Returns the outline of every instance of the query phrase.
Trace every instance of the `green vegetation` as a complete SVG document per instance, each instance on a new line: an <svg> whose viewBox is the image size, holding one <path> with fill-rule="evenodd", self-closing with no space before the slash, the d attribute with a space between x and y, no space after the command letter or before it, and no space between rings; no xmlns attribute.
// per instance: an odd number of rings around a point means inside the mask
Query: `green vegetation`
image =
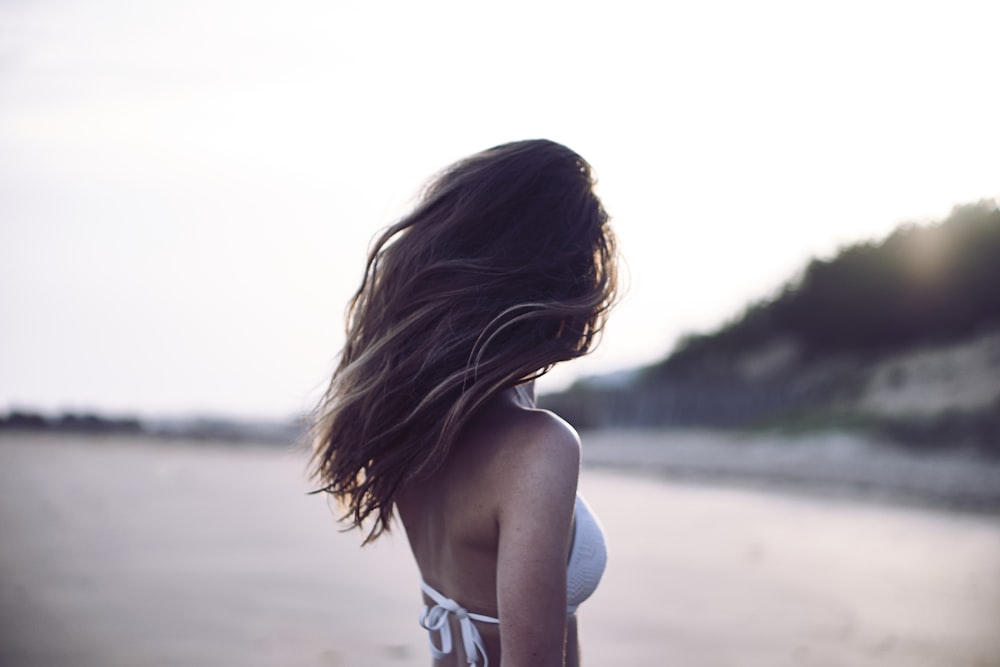
<svg viewBox="0 0 1000 667"><path fill-rule="evenodd" d="M598 380L582 381L560 394L544 397L544 403L583 427L697 425L746 427L759 425L798 427L804 425L862 427L911 443L968 441L1000 451L1000 405L994 401L971 409L929 414L882 414L860 411L855 404L881 362L913 350L959 344L1000 330L1000 210L993 201L958 207L943 222L927 225L904 224L881 242L862 242L844 248L831 260L814 259L774 297L750 305L742 314L713 333L685 336L669 357L639 371L632 382L611 386ZM995 386L1000 386L1000 369L998 365Z"/></svg>
<svg viewBox="0 0 1000 667"><path fill-rule="evenodd" d="M112 417L91 413L82 414L69 412L54 415L25 410L16 410L5 414L0 414L0 436L5 432L24 433L67 433L91 436L138 436L188 440L234 443L273 444L285 447L304 442L306 426L303 419L283 421L250 421L224 418L192 417L141 419L137 417Z"/></svg>
<svg viewBox="0 0 1000 667"><path fill-rule="evenodd" d="M842 249L837 256L829 260L812 259L798 280L788 283L776 298L752 305L738 319L712 334L688 336L669 358L649 369L652 376L693 364L700 369L706 356L731 356L780 337L794 339L811 358L846 352L882 353L918 344L950 342L968 337L971 333L1000 325L1000 210L992 203L984 203L956 208L945 222L928 226L902 225L881 243L863 242Z"/></svg>
<svg viewBox="0 0 1000 667"><path fill-rule="evenodd" d="M138 434L143 432L143 427L139 420L133 417L121 418L112 418L91 413L80 414L67 412L57 416L46 416L32 411L14 411L0 417L0 431L49 431L102 434L118 433L123 434Z"/></svg>

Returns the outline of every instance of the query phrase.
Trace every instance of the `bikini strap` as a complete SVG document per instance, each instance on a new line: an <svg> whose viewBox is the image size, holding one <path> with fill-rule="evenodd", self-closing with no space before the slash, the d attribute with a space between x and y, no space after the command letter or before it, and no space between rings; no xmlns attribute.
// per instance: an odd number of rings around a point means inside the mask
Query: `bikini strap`
<svg viewBox="0 0 1000 667"><path fill-rule="evenodd" d="M473 621L499 624L499 619L469 612L453 600L445 596L424 582L420 582L423 592L437 604L429 608L425 605L420 615L419 624L428 631L428 640L433 657L438 660L452 652L451 630L448 615L453 614L458 617L466 660L470 666L477 666L479 654L483 659L483 667L489 667L488 658L483 640ZM434 644L433 632L438 632L440 636L440 647Z"/></svg>

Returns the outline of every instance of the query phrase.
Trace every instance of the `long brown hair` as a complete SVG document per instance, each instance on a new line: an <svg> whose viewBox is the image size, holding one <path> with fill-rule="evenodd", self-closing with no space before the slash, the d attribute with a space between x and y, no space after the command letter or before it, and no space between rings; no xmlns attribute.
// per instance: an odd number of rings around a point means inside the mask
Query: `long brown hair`
<svg viewBox="0 0 1000 667"><path fill-rule="evenodd" d="M348 305L346 342L331 381L314 414L312 476L348 510L342 518L358 529L373 514L376 520L365 540L365 544L389 529L395 497L403 485L439 469L464 425L483 404L502 390L545 374L554 364L588 353L616 296L616 247L605 210L594 193L591 166L572 150L549 140L529 140L496 146L452 165L431 181L414 211L379 234L370 252L362 284Z"/></svg>

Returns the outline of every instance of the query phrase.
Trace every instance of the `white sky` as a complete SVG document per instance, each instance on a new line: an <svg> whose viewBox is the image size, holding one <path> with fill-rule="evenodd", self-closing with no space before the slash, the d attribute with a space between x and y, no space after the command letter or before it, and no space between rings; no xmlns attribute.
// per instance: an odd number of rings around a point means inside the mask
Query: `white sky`
<svg viewBox="0 0 1000 667"><path fill-rule="evenodd" d="M393 2L202 0L0 0L0 407L173 414L188 412L283 417L307 408L324 382L342 340L342 309L360 276L368 239L403 211L426 177L455 159L503 141L542 136L565 142L594 164L628 264L631 286L595 355L557 370L542 388L557 388L579 376L650 362L663 355L683 332L712 329L751 299L766 296L814 254L831 255L840 244L882 236L901 221L943 218L953 205L1000 196L1000 89L996 46L1000 3L992 2L473 2Z"/></svg>

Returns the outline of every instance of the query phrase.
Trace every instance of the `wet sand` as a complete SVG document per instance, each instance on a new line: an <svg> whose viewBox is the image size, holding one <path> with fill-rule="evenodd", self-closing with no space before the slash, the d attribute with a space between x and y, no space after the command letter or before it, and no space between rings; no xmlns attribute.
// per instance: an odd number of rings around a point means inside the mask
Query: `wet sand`
<svg viewBox="0 0 1000 667"><path fill-rule="evenodd" d="M361 551L357 533L339 533L324 500L304 495L303 456L278 449L142 440L0 434L0 665L35 667L429 665L425 636L415 623L420 603L417 574L401 534ZM1000 667L1000 523L995 515L957 513L854 499L690 483L587 466L580 487L603 522L609 539L609 567L599 590L580 610L584 664L729 666Z"/></svg>

